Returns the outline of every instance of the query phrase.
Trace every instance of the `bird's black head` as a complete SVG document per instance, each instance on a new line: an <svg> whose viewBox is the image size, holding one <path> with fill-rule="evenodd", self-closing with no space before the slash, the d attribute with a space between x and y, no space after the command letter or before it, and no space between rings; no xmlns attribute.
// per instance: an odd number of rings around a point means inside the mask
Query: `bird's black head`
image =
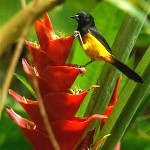
<svg viewBox="0 0 150 150"><path fill-rule="evenodd" d="M75 16L71 16L71 18L76 19L78 23L78 26L83 26L81 27L87 26L94 25L94 19L91 14L90 14L86 12L81 12L76 15Z"/></svg>

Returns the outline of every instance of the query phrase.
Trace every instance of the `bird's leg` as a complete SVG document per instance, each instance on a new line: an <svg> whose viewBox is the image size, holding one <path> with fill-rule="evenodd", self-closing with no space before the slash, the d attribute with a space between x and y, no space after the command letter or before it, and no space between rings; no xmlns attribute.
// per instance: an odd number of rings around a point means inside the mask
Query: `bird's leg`
<svg viewBox="0 0 150 150"><path fill-rule="evenodd" d="M95 61L96 60L91 59L91 61L90 61L83 66L84 67L85 67L91 63Z"/></svg>
<svg viewBox="0 0 150 150"><path fill-rule="evenodd" d="M74 31L74 36L77 37L78 36L83 47L88 47L87 46L88 43L84 44L80 33L79 31ZM84 67L85 67L94 61L96 61L94 59L90 59L92 60L90 61L83 66ZM86 49L87 48L85 48L85 49Z"/></svg>
<svg viewBox="0 0 150 150"><path fill-rule="evenodd" d="M84 45L81 35L79 31L74 31L74 36L77 37L78 36L82 45L83 47Z"/></svg>

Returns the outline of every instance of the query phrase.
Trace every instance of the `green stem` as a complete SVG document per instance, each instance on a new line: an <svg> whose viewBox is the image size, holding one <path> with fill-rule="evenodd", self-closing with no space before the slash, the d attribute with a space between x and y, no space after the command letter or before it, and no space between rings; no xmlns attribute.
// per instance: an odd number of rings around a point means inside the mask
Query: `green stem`
<svg viewBox="0 0 150 150"><path fill-rule="evenodd" d="M145 84L141 85L137 85L134 91L130 97L129 99L118 118L116 123L111 132L111 136L106 139L106 141L102 148L104 150L110 150L114 149L126 130L130 122L139 106L144 98L144 97L150 89L150 62L146 70L143 75L143 77L145 80L146 81Z"/></svg>
<svg viewBox="0 0 150 150"><path fill-rule="evenodd" d="M125 105L130 97L136 86L136 83L131 81L132 80L129 80L121 92L119 97L114 107L114 108L108 118L100 133L100 135L98 135L98 139L100 139L105 135L111 132L112 129L122 110ZM149 48L145 53L140 62L135 70L137 72L140 74L143 74L150 62L150 46ZM142 86L138 84L137 86Z"/></svg>
<svg viewBox="0 0 150 150"><path fill-rule="evenodd" d="M119 116L119 115L121 112L121 111L127 102L127 101L131 95L134 90L136 86L136 83L131 81L130 79L125 86L120 94L120 95L117 102L114 107L114 108L109 116L109 119L108 117L107 121L104 126L101 132L101 137L106 134L109 133L112 128L112 127ZM139 74L143 74L146 68L150 62L150 46L149 48L146 52L142 58L135 71L139 73ZM140 86L142 85L137 85Z"/></svg>

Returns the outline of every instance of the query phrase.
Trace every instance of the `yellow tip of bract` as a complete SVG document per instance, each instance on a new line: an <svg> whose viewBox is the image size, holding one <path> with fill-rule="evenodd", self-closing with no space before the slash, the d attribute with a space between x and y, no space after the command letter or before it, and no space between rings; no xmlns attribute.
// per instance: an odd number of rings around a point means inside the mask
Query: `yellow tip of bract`
<svg viewBox="0 0 150 150"><path fill-rule="evenodd" d="M23 95L23 99L26 105L27 103L28 105L28 103Z"/></svg>
<svg viewBox="0 0 150 150"><path fill-rule="evenodd" d="M29 122L25 122L25 128L27 129L31 129L28 123Z"/></svg>
<svg viewBox="0 0 150 150"><path fill-rule="evenodd" d="M35 48L39 49L40 48L40 44L37 44L36 40L35 42L31 43L34 45L31 45Z"/></svg>
<svg viewBox="0 0 150 150"><path fill-rule="evenodd" d="M108 134L104 136L103 139L104 139L111 135L112 134Z"/></svg>
<svg viewBox="0 0 150 150"><path fill-rule="evenodd" d="M39 75L35 67L33 68L34 70L34 72L36 76L40 76Z"/></svg>

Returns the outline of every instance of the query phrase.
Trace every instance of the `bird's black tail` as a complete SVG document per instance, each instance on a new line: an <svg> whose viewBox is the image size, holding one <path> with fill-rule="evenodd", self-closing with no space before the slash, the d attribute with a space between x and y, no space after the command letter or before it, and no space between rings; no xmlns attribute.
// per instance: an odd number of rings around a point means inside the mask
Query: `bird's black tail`
<svg viewBox="0 0 150 150"><path fill-rule="evenodd" d="M113 56L111 56L111 57L113 61L109 62L113 65L123 73L129 78L135 81L135 82L142 83L140 84L144 83L143 77L142 79L137 73L132 70L126 65L120 61L118 60Z"/></svg>

